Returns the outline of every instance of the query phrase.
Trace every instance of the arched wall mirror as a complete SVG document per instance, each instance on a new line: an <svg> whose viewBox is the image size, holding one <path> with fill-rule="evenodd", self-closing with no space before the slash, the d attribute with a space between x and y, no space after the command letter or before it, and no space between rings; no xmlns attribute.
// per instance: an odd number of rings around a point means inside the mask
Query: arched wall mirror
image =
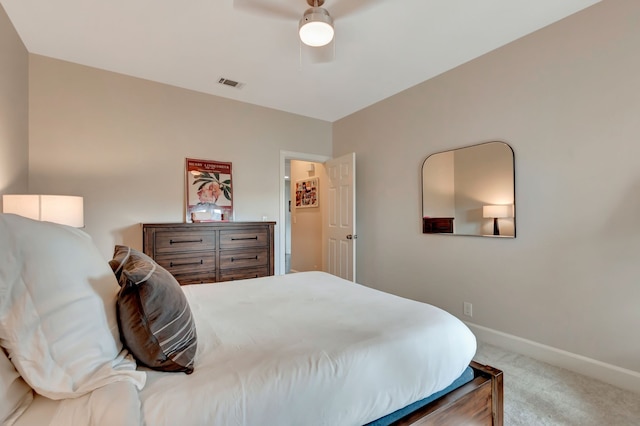
<svg viewBox="0 0 640 426"><path fill-rule="evenodd" d="M514 153L511 147L504 142L494 141L433 154L425 159L422 168L422 221L423 233L438 234L465 235L514 238L516 235Z"/></svg>

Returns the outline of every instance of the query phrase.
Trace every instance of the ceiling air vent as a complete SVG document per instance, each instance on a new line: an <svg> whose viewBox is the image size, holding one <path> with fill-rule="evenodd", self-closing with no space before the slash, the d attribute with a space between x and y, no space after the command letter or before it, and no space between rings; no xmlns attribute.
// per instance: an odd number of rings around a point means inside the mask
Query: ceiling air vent
<svg viewBox="0 0 640 426"><path fill-rule="evenodd" d="M219 84L221 84L240 89L244 84L239 82L224 78L220 78L218 81Z"/></svg>

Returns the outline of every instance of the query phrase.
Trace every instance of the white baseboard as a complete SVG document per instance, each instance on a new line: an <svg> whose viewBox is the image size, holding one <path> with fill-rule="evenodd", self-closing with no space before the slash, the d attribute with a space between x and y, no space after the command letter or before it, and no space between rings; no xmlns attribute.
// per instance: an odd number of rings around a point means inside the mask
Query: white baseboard
<svg viewBox="0 0 640 426"><path fill-rule="evenodd" d="M640 373L559 349L468 322L465 322L479 341L506 349L552 365L566 369L613 385L620 388L640 393Z"/></svg>

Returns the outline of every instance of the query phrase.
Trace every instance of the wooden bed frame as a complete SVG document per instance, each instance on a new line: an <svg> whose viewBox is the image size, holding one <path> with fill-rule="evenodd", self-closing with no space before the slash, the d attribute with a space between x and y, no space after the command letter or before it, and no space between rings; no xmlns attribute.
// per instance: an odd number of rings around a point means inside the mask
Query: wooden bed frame
<svg viewBox="0 0 640 426"><path fill-rule="evenodd" d="M503 374L501 370L472 361L470 365L474 371L474 379L462 386L448 393L393 423L394 426L441 425L445 426L460 425L482 425L503 426Z"/></svg>

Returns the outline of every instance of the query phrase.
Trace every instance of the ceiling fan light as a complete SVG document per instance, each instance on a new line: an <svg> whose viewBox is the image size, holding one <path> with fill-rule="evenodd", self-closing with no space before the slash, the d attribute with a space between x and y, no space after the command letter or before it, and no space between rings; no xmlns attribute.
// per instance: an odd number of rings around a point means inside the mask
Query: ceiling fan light
<svg viewBox="0 0 640 426"><path fill-rule="evenodd" d="M318 47L323 46L331 42L334 36L333 20L329 14L324 8L315 7L307 10L299 23L299 35L302 42L307 45L314 47Z"/></svg>

